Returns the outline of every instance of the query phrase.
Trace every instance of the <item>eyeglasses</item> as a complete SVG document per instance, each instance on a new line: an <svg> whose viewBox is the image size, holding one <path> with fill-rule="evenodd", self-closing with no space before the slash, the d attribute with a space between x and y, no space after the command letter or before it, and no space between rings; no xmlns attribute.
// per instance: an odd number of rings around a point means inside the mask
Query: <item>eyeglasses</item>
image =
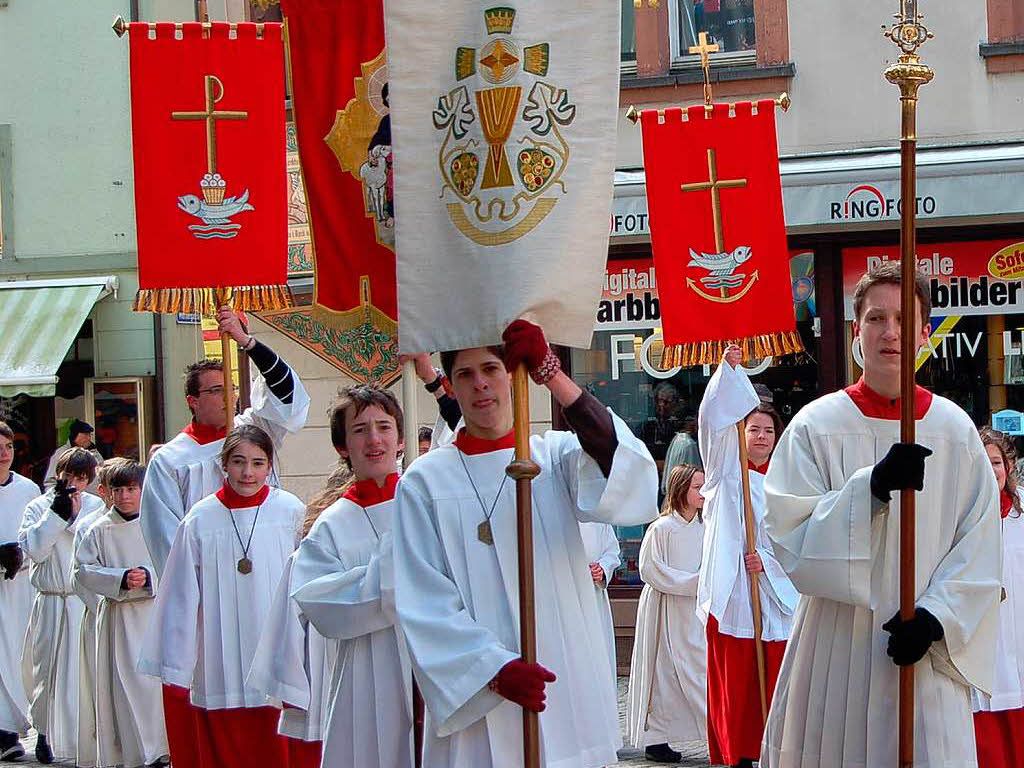
<svg viewBox="0 0 1024 768"><path fill-rule="evenodd" d="M224 388L221 384L210 388L197 390L199 394L209 393L219 397L224 395ZM233 385L232 389L235 394L239 393L239 388Z"/></svg>

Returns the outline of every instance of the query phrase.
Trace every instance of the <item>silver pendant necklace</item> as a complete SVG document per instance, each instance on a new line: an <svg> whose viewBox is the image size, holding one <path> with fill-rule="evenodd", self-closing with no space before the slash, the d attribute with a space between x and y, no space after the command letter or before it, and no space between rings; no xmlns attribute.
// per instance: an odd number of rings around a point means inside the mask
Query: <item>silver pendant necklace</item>
<svg viewBox="0 0 1024 768"><path fill-rule="evenodd" d="M479 541L489 546L494 546L494 541L492 528L490 522L491 517L501 496L503 489L508 478L507 474L504 475L496 496L489 510L484 503L482 498L469 470L462 451L457 449L462 465L477 498L485 517L484 521L479 524L477 530L477 536Z"/></svg>

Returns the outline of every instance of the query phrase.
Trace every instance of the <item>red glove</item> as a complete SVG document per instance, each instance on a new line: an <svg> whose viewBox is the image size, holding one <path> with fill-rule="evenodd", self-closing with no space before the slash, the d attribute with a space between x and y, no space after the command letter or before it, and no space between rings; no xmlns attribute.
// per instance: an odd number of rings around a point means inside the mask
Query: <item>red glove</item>
<svg viewBox="0 0 1024 768"><path fill-rule="evenodd" d="M557 357L548 344L540 327L523 319L517 319L508 326L503 334L503 340L505 347L505 366L510 373L521 363L525 364L531 376L536 383L543 384L550 380L561 368Z"/></svg>
<svg viewBox="0 0 1024 768"><path fill-rule="evenodd" d="M490 686L496 693L528 710L541 713L546 707L545 684L555 682L557 676L539 664L528 664L520 658L509 662L498 672Z"/></svg>

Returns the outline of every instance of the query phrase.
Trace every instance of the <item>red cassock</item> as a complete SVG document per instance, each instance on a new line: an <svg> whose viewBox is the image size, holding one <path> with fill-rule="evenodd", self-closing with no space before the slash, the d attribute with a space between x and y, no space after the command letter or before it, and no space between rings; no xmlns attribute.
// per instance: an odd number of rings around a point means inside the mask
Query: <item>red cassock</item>
<svg viewBox="0 0 1024 768"><path fill-rule="evenodd" d="M1014 768L1024 765L1024 709L1019 708L1010 710L974 712L975 735L977 747L978 765L982 768Z"/></svg>
<svg viewBox="0 0 1024 768"><path fill-rule="evenodd" d="M719 633L717 619L709 614L706 627L708 655L707 675L708 695L708 741L711 764L733 765L745 758L757 760L760 754L764 725L760 701L755 644L753 639L736 637ZM786 645L786 641L764 641L766 694L769 704L773 695Z"/></svg>

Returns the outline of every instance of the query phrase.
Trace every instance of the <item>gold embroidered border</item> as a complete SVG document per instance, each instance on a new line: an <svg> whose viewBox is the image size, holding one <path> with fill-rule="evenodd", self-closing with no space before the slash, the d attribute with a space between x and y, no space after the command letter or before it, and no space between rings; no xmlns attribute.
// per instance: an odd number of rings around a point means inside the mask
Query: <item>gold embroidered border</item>
<svg viewBox="0 0 1024 768"><path fill-rule="evenodd" d="M794 354L804 349L799 332L793 331L754 336L736 340L704 341L665 347L660 366L661 370L667 370L677 366L685 367L706 364L716 364L721 361L727 347L735 343L743 350L743 361L771 356Z"/></svg>

